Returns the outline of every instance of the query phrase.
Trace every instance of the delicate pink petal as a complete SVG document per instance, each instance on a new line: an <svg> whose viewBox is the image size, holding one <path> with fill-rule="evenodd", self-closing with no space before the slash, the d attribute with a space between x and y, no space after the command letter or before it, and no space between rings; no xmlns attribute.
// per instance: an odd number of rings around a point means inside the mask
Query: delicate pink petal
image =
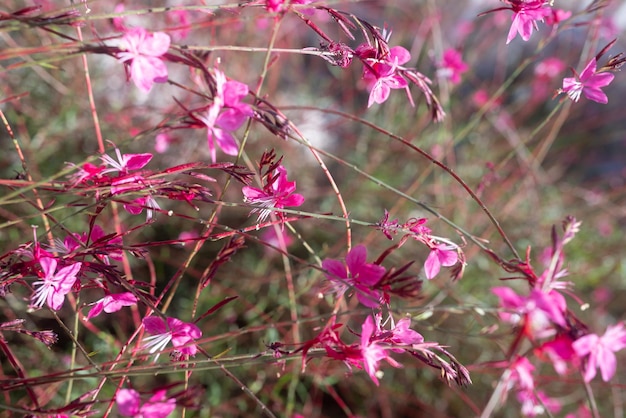
<svg viewBox="0 0 626 418"><path fill-rule="evenodd" d="M233 156L238 154L239 150L238 146L234 138L230 133L220 129L215 129L214 132L215 138L218 145L222 150L225 154L230 155L234 155Z"/></svg>
<svg viewBox="0 0 626 418"><path fill-rule="evenodd" d="M602 378L604 382L610 381L614 375L616 371L616 356L611 350L607 349L602 349L597 352L596 361L600 368Z"/></svg>
<svg viewBox="0 0 626 418"><path fill-rule="evenodd" d="M161 56L167 52L170 46L171 41L169 36L165 33L161 32L156 32L151 34L151 36L146 37L145 41L140 45L138 49L141 54L149 56L157 57Z"/></svg>
<svg viewBox="0 0 626 418"><path fill-rule="evenodd" d="M129 170L137 170L143 168L152 158L152 154L148 153L144 153L140 154L123 154L123 160L125 167Z"/></svg>
<svg viewBox="0 0 626 418"><path fill-rule="evenodd" d="M602 90L593 88L584 88L583 91L584 96L588 99L596 102L602 104L607 104L608 102L608 98L604 92Z"/></svg>
<svg viewBox="0 0 626 418"><path fill-rule="evenodd" d="M243 192L245 198L249 200L257 200L266 197L266 196L265 192L260 189L248 186L244 186L243 188L242 186L242 194Z"/></svg>
<svg viewBox="0 0 626 418"><path fill-rule="evenodd" d="M371 289L361 286L356 286L356 296L360 303L369 308L379 308L381 304L380 300L382 295L380 291Z"/></svg>
<svg viewBox="0 0 626 418"><path fill-rule="evenodd" d="M354 275L357 273L360 267L366 264L367 258L367 251L366 247L362 245L358 245L351 249L351 251L347 254L346 259L346 263L350 272Z"/></svg>
<svg viewBox="0 0 626 418"><path fill-rule="evenodd" d="M391 48L390 49L390 57L388 61L393 63L396 65L402 65L411 60L411 56L408 50L401 46L396 46Z"/></svg>
<svg viewBox="0 0 626 418"><path fill-rule="evenodd" d="M346 279L347 275L346 266L339 261L331 259L327 259L322 262L322 266L324 270L326 270L329 274L329 279L334 280L337 278L342 279Z"/></svg>
<svg viewBox="0 0 626 418"><path fill-rule="evenodd" d="M151 316L143 318L142 322L147 332L154 335L163 334L168 332L166 325L164 320L159 317L155 316Z"/></svg>
<svg viewBox="0 0 626 418"><path fill-rule="evenodd" d="M437 252L437 250L431 250L425 262L424 267L426 277L428 280L432 279L439 273L441 266Z"/></svg>
<svg viewBox="0 0 626 418"><path fill-rule="evenodd" d="M244 114L235 109L228 109L220 114L216 120L215 124L221 128L230 131L234 131L238 129L244 123L247 118Z"/></svg>

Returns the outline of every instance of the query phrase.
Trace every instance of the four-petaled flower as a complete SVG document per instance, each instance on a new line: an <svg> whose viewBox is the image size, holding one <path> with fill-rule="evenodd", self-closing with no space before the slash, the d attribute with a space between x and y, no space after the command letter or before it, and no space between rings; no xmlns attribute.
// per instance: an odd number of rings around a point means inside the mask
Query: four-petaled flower
<svg viewBox="0 0 626 418"><path fill-rule="evenodd" d="M347 255L345 264L337 260L328 259L323 261L322 266L326 272L326 276L333 286L337 294L341 296L351 287L354 287L358 300L364 305L371 308L375 308L379 306L382 292L374 287L381 280L385 273L385 268L379 265L367 263L367 249L362 245L358 245L351 250Z"/></svg>
<svg viewBox="0 0 626 418"><path fill-rule="evenodd" d="M391 89L405 89L412 104L412 99L408 87L408 82L402 75L398 73L398 67L408 62L411 58L409 51L400 46L395 46L389 50L388 56L383 59L368 58L363 61L370 65L364 67L363 77L370 91L368 103L369 108L375 103L382 104L388 99Z"/></svg>
<svg viewBox="0 0 626 418"><path fill-rule="evenodd" d="M295 193L296 185L296 181L288 181L286 169L282 165L277 167L273 175L269 175L265 186L263 189L247 186L242 187L242 192L244 196L244 200L248 203L260 206L252 210L252 213L259 212L258 222L262 222L267 218L274 208L281 209L288 206L295 207L302 205L305 199L302 195ZM283 220L284 214L280 212L276 215Z"/></svg>
<svg viewBox="0 0 626 418"><path fill-rule="evenodd" d="M39 308L43 307L44 301L52 310L59 310L63 304L65 297L71 290L77 278L77 275L81 269L82 263L78 262L68 265L62 268L57 272L57 259L49 257L42 257L39 260L44 276L43 280L34 282L34 284L37 288L33 296L32 306Z"/></svg>
<svg viewBox="0 0 626 418"><path fill-rule="evenodd" d="M578 101L582 93L588 99L603 104L608 103L608 98L601 88L609 85L614 78L613 74L605 72L600 73L596 72L597 61L594 57L587 65L579 76L574 70L575 77L564 78L562 92L566 93L574 102Z"/></svg>
<svg viewBox="0 0 626 418"><path fill-rule="evenodd" d="M132 292L123 292L125 293L108 295L94 303L93 307L87 315L87 319L90 319L98 315L103 311L106 313L112 313L118 311L125 306L131 306L137 304L137 298Z"/></svg>
<svg viewBox="0 0 626 418"><path fill-rule="evenodd" d="M167 81L168 73L166 65L160 57L166 53L170 46L170 37L166 33L160 32L150 33L140 27L127 30L119 44L120 51L117 56L124 63L130 62L130 76L139 89L149 92L154 82L162 83Z"/></svg>
<svg viewBox="0 0 626 418"><path fill-rule="evenodd" d="M160 355L160 353L170 341L175 348L178 355L189 356L194 356L197 351L197 347L195 343L202 335L201 331L194 323L187 323L175 318L169 317L165 320L160 317L154 316L144 317L142 322L147 332L153 335L144 339L144 344L142 348L149 349L150 354L156 353L155 362Z"/></svg>
<svg viewBox="0 0 626 418"><path fill-rule="evenodd" d="M123 416L138 418L165 418L176 408L176 403L175 399L171 398L166 399L166 390L158 390L149 400L141 404L140 394L136 391L132 389L120 389L117 393L115 399L119 409L119 413Z"/></svg>
<svg viewBox="0 0 626 418"><path fill-rule="evenodd" d="M599 367L603 381L607 382L612 378L615 373L617 364L616 357L614 353L626 347L626 330L623 323L619 323L608 327L604 335L601 337L595 334L589 334L582 337L573 342L572 346L578 356L581 357L588 356L587 359L584 374L584 378L585 382L589 382L595 377L597 368Z"/></svg>

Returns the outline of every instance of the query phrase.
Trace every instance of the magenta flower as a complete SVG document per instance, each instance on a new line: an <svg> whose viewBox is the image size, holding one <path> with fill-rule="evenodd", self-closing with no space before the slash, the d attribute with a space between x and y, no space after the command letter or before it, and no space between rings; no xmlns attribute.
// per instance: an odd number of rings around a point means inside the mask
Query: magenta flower
<svg viewBox="0 0 626 418"><path fill-rule="evenodd" d="M588 99L603 104L608 103L608 98L601 88L609 85L614 78L613 74L604 72L600 73L596 72L597 66L596 58L593 58L587 65L580 76L574 71L575 77L563 78L563 87L561 91L567 94L574 103L578 101L582 93Z"/></svg>
<svg viewBox="0 0 626 418"><path fill-rule="evenodd" d="M408 317L403 318L397 322L393 328L389 330L383 329L382 324L382 316L380 312L375 315L376 330L370 339L383 341L392 345L400 345L411 346L415 344L420 344L424 342L423 336L416 331L410 329L411 319ZM394 351L398 351L396 348ZM399 351L403 351L401 348Z"/></svg>
<svg viewBox="0 0 626 418"><path fill-rule="evenodd" d="M149 350L150 355L156 353L155 362L160 355L160 353L171 341L178 355L193 356L197 353L197 347L195 343L202 335L201 331L194 323L187 323L175 318L168 317L165 321L161 317L153 316L145 317L142 322L147 332L153 335L144 339L145 344L141 347Z"/></svg>
<svg viewBox="0 0 626 418"><path fill-rule="evenodd" d="M446 244L436 244L431 250L425 262L424 267L426 278L430 280L432 279L440 272L441 266L448 267L455 265L458 261L457 247Z"/></svg>
<svg viewBox="0 0 626 418"><path fill-rule="evenodd" d="M443 54L443 58L439 65L438 74L442 77L449 79L452 84L458 84L461 80L461 75L468 70L468 65L463 61L461 53L454 49L447 49Z"/></svg>
<svg viewBox="0 0 626 418"><path fill-rule="evenodd" d="M108 295L93 304L93 308L89 312L86 319L90 319L98 315L103 311L106 313L112 313L121 310L125 306L131 306L137 304L137 297L130 292L126 292L119 294L114 294Z"/></svg>
<svg viewBox="0 0 626 418"><path fill-rule="evenodd" d="M361 340L360 346L364 368L374 382L378 387L379 383L376 374L379 368L379 364L381 360L385 360L394 367L400 367L402 366L388 355L389 348L382 345L375 341L371 341L371 337L373 336L376 329L372 316L368 316L362 325Z"/></svg>
<svg viewBox="0 0 626 418"><path fill-rule="evenodd" d="M390 341L396 344L403 345L407 345L420 344L424 342L423 336L416 331L409 328L411 324L411 318L403 318L396 323L395 327L391 330L391 334Z"/></svg>
<svg viewBox="0 0 626 418"><path fill-rule="evenodd" d="M267 176L267 184L261 189L248 186L243 186L242 191L246 202L260 207L253 209L251 213L259 212L258 222L262 222L267 218L274 208L281 209L288 206L295 207L302 205L305 199L302 195L295 193L296 185L295 181L288 181L286 169L281 165L276 168L273 176ZM284 214L280 212L276 215L283 220Z"/></svg>
<svg viewBox="0 0 626 418"><path fill-rule="evenodd" d="M623 323L619 323L608 327L604 335L601 337L595 334L588 334L574 341L572 345L577 355L581 357L588 356L584 373L584 378L585 382L589 382L595 377L597 368L599 367L603 381L607 382L614 376L616 369L616 357L614 353L623 349L626 345L626 330Z"/></svg>
<svg viewBox="0 0 626 418"><path fill-rule="evenodd" d="M381 291L373 288L385 275L385 268L381 266L367 263L367 251L366 247L362 245L358 245L349 252L346 257L346 264L336 260L328 259L323 261L322 266L326 271L325 275L334 287L336 293L341 296L351 287L355 289L358 301L367 307L374 308L379 306L382 295Z"/></svg>
<svg viewBox="0 0 626 418"><path fill-rule="evenodd" d="M120 389L116 395L115 399L118 407L119 413L123 416L138 418L167 418L176 407L175 399L171 398L167 399L165 390L159 390L147 401L141 405L140 393L132 389Z"/></svg>
<svg viewBox="0 0 626 418"><path fill-rule="evenodd" d="M39 308L46 302L49 307L54 310L59 310L63 304L65 295L69 293L76 280L82 265L81 261L61 268L57 273L57 259L49 257L41 257L39 261L45 276L43 280L34 282L34 284L37 288L33 296L32 306Z"/></svg>
<svg viewBox="0 0 626 418"><path fill-rule="evenodd" d="M138 88L146 92L149 92L154 82L162 83L167 81L168 74L166 65L160 57L166 53L170 45L170 37L166 34L162 32L149 33L145 29L138 27L127 31L120 42L119 47L122 51L118 55L118 59L125 63L130 63L130 76Z"/></svg>
<svg viewBox="0 0 626 418"><path fill-rule="evenodd" d="M542 21L546 17L551 16L552 11L547 2L543 0L510 0L511 9L514 13L512 17L512 24L507 37L507 45L513 40L518 33L524 41L528 41L534 29L538 29L536 21Z"/></svg>
<svg viewBox="0 0 626 418"><path fill-rule="evenodd" d="M397 72L398 67L408 62L411 58L409 51L400 46L395 46L389 50L388 56L383 60L377 60L373 58L368 58L364 60L371 66L365 66L364 69L363 77L370 91L368 103L368 109L375 103L382 104L388 99L391 89L406 89L408 97L412 101L408 87L408 83L404 77Z"/></svg>

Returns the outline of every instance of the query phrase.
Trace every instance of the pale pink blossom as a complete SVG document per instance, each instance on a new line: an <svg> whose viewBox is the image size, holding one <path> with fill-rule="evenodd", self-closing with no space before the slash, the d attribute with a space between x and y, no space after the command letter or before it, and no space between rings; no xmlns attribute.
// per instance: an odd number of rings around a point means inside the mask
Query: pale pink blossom
<svg viewBox="0 0 626 418"><path fill-rule="evenodd" d="M167 67L161 58L168 50L170 45L170 37L166 33L160 32L151 33L140 27L127 30L119 44L120 51L117 56L121 61L130 65L130 77L138 87L145 92L149 92L154 82L161 83L166 82L168 77Z"/></svg>
<svg viewBox="0 0 626 418"><path fill-rule="evenodd" d="M588 334L574 341L573 347L579 357L583 357L587 356L584 374L584 381L589 382L595 377L597 368L600 368L601 374L603 381L608 382L614 375L616 371L617 363L616 357L614 353L621 350L626 347L626 330L623 323L619 323L608 327L604 335L599 337L597 334Z"/></svg>
<svg viewBox="0 0 626 418"><path fill-rule="evenodd" d="M44 276L43 280L32 283L36 288L33 297L32 306L41 308L45 302L52 310L59 310L63 304L66 295L71 291L72 287L77 279L77 275L81 269L82 263L80 262L73 263L64 267L57 271L57 259L50 257L42 257L39 260Z"/></svg>

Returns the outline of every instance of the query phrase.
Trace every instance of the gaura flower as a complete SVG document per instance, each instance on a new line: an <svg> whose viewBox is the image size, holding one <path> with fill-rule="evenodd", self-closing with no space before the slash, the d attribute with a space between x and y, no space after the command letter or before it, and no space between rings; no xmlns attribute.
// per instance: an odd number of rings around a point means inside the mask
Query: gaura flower
<svg viewBox="0 0 626 418"><path fill-rule="evenodd" d="M621 350L626 347L626 330L623 323L616 324L618 325L609 326L603 336L599 336L596 334L589 334L582 337L573 342L572 345L577 355L581 357L588 356L587 359L584 374L584 378L585 382L589 382L595 377L597 368L600 368L601 374L603 381L608 382L615 374L617 363L616 357L614 353Z"/></svg>
<svg viewBox="0 0 626 418"><path fill-rule="evenodd" d="M323 261L322 266L326 271L326 276L333 286L336 292L341 296L351 287L355 289L358 301L368 307L375 308L379 306L382 292L374 287L381 280L385 273L385 268L379 265L367 263L367 251L366 247L362 245L358 245L349 252L346 257L345 264L337 260L327 259Z"/></svg>
<svg viewBox="0 0 626 418"><path fill-rule="evenodd" d="M82 265L80 261L64 267L57 271L57 259L49 257L43 257L39 260L44 276L43 280L34 282L34 284L37 288L33 297L32 307L41 308L45 302L52 310L59 310L63 304L65 295L69 293L76 280Z"/></svg>
<svg viewBox="0 0 626 418"><path fill-rule="evenodd" d="M144 344L142 348L149 349L149 354L156 354L155 361L160 357L160 353L171 341L178 354L186 356L194 356L197 351L197 347L194 342L202 336L201 330L194 323L187 323L175 318L169 317L165 320L157 316L145 317L142 322L147 332L153 335L144 339Z"/></svg>
<svg viewBox="0 0 626 418"><path fill-rule="evenodd" d="M145 92L149 92L154 82L162 83L167 81L168 73L166 65L160 57L166 53L170 45L170 37L166 33L160 32L150 33L140 27L127 30L119 44L119 48L123 51L118 53L118 58L124 63L129 63L130 67L130 77L136 85L139 88Z"/></svg>
<svg viewBox="0 0 626 418"><path fill-rule="evenodd" d="M603 104L608 103L608 98L601 88L609 85L614 78L613 74L605 72L600 73L596 72L597 66L597 61L594 57L587 65L580 76L574 71L575 77L563 78L563 87L561 91L565 93L575 102L579 100L582 92L587 99Z"/></svg>
<svg viewBox="0 0 626 418"><path fill-rule="evenodd" d="M131 306L137 304L137 297L130 292L126 292L119 294L114 294L108 295L94 303L93 307L87 315L87 319L90 319L98 315L103 311L106 313L112 313L120 310L125 306Z"/></svg>
<svg viewBox="0 0 626 418"><path fill-rule="evenodd" d="M288 206L295 207L302 205L305 199L301 194L295 193L296 185L296 181L288 181L286 169L281 165L276 168L274 175L267 176L266 184L263 189L247 186L242 187L242 192L244 196L244 200L248 203L259 206L259 207L252 210L252 213L259 212L258 222L263 222L269 215L272 211L272 208L276 208L281 209ZM282 219L285 215L280 211L277 216Z"/></svg>

